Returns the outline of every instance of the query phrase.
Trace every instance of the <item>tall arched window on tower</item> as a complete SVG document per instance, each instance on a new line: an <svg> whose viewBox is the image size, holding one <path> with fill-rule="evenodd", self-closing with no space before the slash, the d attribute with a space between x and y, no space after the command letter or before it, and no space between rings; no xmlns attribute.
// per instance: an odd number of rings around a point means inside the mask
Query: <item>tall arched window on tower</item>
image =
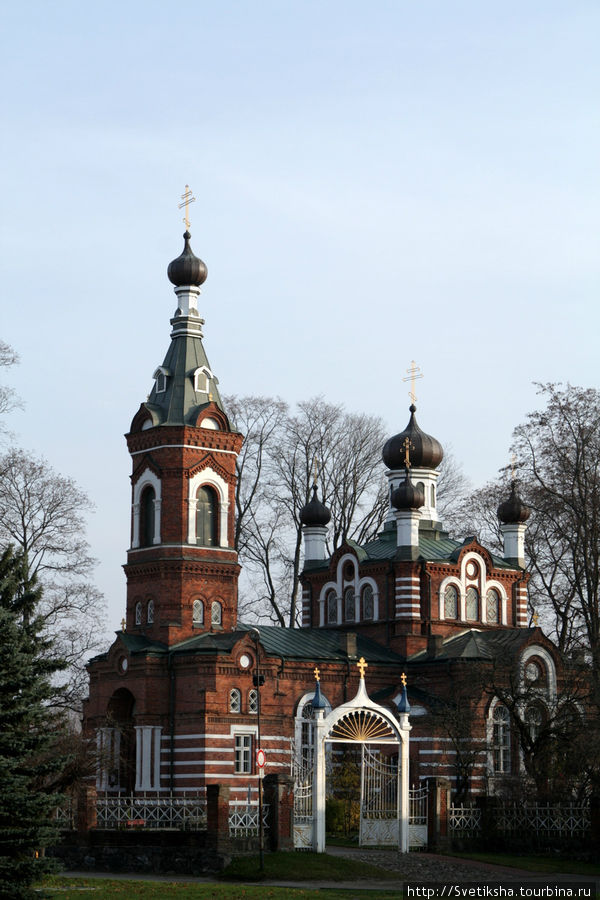
<svg viewBox="0 0 600 900"><path fill-rule="evenodd" d="M140 500L140 546L144 547L151 546L154 540L155 526L155 492L153 487L147 486L143 491Z"/></svg>
<svg viewBox="0 0 600 900"><path fill-rule="evenodd" d="M487 623L496 624L499 622L500 608L500 596L498 590L491 588L487 591L486 598L486 609Z"/></svg>
<svg viewBox="0 0 600 900"><path fill-rule="evenodd" d="M199 626L204 624L204 607L202 601L199 599L195 599L193 603L193 608L192 619L193 625Z"/></svg>
<svg viewBox="0 0 600 900"><path fill-rule="evenodd" d="M207 486L203 486L198 489L196 497L196 543L205 546L213 546L217 544L218 513L218 503L217 496L214 490Z"/></svg>

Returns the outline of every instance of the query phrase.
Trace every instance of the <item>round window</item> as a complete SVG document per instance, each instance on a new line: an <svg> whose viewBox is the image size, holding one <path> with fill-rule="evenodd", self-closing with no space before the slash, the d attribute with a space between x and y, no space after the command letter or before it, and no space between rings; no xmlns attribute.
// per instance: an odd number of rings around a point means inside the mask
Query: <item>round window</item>
<svg viewBox="0 0 600 900"><path fill-rule="evenodd" d="M251 666L252 660L248 654L245 653L240 656L239 660L239 664L241 668L245 669Z"/></svg>

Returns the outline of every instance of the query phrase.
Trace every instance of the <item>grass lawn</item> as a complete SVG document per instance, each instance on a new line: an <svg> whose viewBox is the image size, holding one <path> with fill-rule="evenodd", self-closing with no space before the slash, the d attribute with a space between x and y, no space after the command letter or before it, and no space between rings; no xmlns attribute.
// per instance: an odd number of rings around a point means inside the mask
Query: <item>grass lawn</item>
<svg viewBox="0 0 600 900"><path fill-rule="evenodd" d="M351 859L301 851L303 852L286 852L264 853L264 874L260 873L259 868L258 856L235 858L222 874L222 878L249 881L264 879L295 881L325 880L338 881L379 880L398 879L398 874Z"/></svg>
<svg viewBox="0 0 600 900"><path fill-rule="evenodd" d="M552 873L558 874L562 873L592 876L600 874L600 864L596 864L572 860L565 857L546 857L530 855L523 856L505 853L455 853L450 855L475 861L522 869L529 872Z"/></svg>
<svg viewBox="0 0 600 900"><path fill-rule="evenodd" d="M41 886L44 892L40 895L57 900L78 900L90 896L97 900L106 900L113 897L138 898L145 900L160 900L164 898L176 900L208 900L208 898L218 898L224 900L278 900L314 897L317 892L309 886L304 889L291 889L259 885L247 885L214 883L191 884L168 882L158 882L84 878L79 879L55 876L45 880ZM398 898L398 893L356 889L352 893L342 890L318 890L319 900L330 900L353 897L360 891L360 898L393 897Z"/></svg>

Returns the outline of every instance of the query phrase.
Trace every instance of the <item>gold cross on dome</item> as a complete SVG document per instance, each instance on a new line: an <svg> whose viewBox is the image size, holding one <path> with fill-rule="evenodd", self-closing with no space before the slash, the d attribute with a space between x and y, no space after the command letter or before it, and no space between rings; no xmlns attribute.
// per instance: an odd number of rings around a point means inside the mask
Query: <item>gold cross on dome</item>
<svg viewBox="0 0 600 900"><path fill-rule="evenodd" d="M319 465L318 460L316 456L314 456L313 459L313 463L312 467L313 471L313 485L316 486L317 484L318 471Z"/></svg>
<svg viewBox="0 0 600 900"><path fill-rule="evenodd" d="M315 667L314 671L315 679L318 683L320 680L320 671L318 667Z"/></svg>
<svg viewBox="0 0 600 900"><path fill-rule="evenodd" d="M411 388L409 394L412 402L416 404L415 381L424 377L420 369L412 359L410 367L406 369L408 375L402 378L403 382L411 381Z"/></svg>
<svg viewBox="0 0 600 900"><path fill-rule="evenodd" d="M124 632L126 629L126 620L124 617L121 621L121 630Z"/></svg>
<svg viewBox="0 0 600 900"><path fill-rule="evenodd" d="M188 184L185 184L185 192L181 196L182 202L177 205L179 209L185 208L185 213L183 221L188 231L190 227L189 212L189 204L196 201Z"/></svg>
<svg viewBox="0 0 600 900"><path fill-rule="evenodd" d="M515 453L513 451L511 458L511 479L513 483L513 485L516 479L516 468L517 458Z"/></svg>
<svg viewBox="0 0 600 900"><path fill-rule="evenodd" d="M403 443L405 450L405 464L406 468L410 468L411 465L410 460L410 449L414 449L414 445L410 441L410 440L407 436Z"/></svg>
<svg viewBox="0 0 600 900"><path fill-rule="evenodd" d="M361 657L357 664L357 667L359 670L361 678L364 678L365 670L368 666L368 664L362 656Z"/></svg>
<svg viewBox="0 0 600 900"><path fill-rule="evenodd" d="M406 687L407 683L407 677L405 673L403 672L400 679L403 686L404 687Z"/></svg>
<svg viewBox="0 0 600 900"><path fill-rule="evenodd" d="M532 615L532 620L535 626L537 627L539 622L539 615L537 611L534 611Z"/></svg>

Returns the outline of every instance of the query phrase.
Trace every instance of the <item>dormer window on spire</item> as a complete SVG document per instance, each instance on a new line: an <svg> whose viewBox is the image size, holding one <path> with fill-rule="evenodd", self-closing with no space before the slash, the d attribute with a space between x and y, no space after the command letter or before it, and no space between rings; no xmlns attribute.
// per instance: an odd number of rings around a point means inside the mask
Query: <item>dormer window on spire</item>
<svg viewBox="0 0 600 900"><path fill-rule="evenodd" d="M194 390L196 393L209 394L210 388L210 382L213 378L213 374L207 366L203 366L196 369L192 374Z"/></svg>
<svg viewBox="0 0 600 900"><path fill-rule="evenodd" d="M159 366L153 374L153 378L155 379L156 392L161 393L165 392L167 387L167 380L171 373L168 369L163 366Z"/></svg>

